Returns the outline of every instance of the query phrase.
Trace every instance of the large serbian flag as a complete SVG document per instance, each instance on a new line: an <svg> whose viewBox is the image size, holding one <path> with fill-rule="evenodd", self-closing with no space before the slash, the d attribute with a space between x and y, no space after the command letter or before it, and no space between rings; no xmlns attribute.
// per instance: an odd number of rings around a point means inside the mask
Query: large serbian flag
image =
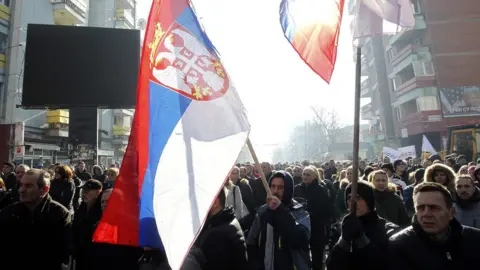
<svg viewBox="0 0 480 270"><path fill-rule="evenodd" d="M330 82L336 60L337 52L337 48L344 4L344 0L282 0L280 7L280 20L285 36L292 45L299 55L310 68L328 83Z"/></svg>
<svg viewBox="0 0 480 270"><path fill-rule="evenodd" d="M215 49L202 29L188 0L154 0L150 13L143 48L135 114L131 134L120 172L106 210L94 236L94 241L116 244L142 246L165 249L172 269L179 269L189 249L203 225L210 207L246 141L250 128L243 105Z"/></svg>

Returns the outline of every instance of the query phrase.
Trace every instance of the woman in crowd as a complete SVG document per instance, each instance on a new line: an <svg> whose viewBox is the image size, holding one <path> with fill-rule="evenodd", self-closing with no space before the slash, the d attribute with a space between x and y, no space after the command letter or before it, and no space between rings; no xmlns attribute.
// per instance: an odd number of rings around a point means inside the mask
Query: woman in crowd
<svg viewBox="0 0 480 270"><path fill-rule="evenodd" d="M454 171L449 167L443 164L437 163L438 164L433 164L426 169L425 176L425 182L435 182L440 184L447 188L450 192L455 201L455 184L456 176Z"/></svg>
<svg viewBox="0 0 480 270"><path fill-rule="evenodd" d="M100 181L102 183L104 183L106 178L106 176L103 171L101 167L97 165L94 165L92 169L92 175L93 179Z"/></svg>
<svg viewBox="0 0 480 270"><path fill-rule="evenodd" d="M67 208L73 214L74 210L73 205L73 201L75 193L76 188L75 184L72 179L73 173L71 169L66 165L60 165L55 168L55 176L51 184L49 192L52 199L58 202Z"/></svg>
<svg viewBox="0 0 480 270"><path fill-rule="evenodd" d="M244 207L244 205L240 188L237 185L233 184L232 180L228 179L227 179L224 186L227 189L226 204L229 205L233 206L237 219L241 219L242 218L248 214L248 210Z"/></svg>
<svg viewBox="0 0 480 270"><path fill-rule="evenodd" d="M103 190L110 189L108 188L113 188L115 182L119 174L119 172L118 168L109 168L107 171L107 176L103 184Z"/></svg>
<svg viewBox="0 0 480 270"><path fill-rule="evenodd" d="M406 227L411 224L404 204L402 200L396 193L396 185L392 183L389 183L387 174L382 170L378 170L373 172L369 176L369 182L373 184L374 189L375 201L375 208L378 215L379 216L401 227Z"/></svg>

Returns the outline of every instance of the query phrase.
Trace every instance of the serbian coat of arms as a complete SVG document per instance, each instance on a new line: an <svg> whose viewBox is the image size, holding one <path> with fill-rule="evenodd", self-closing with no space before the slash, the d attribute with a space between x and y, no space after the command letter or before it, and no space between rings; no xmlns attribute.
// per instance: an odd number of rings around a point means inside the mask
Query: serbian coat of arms
<svg viewBox="0 0 480 270"><path fill-rule="evenodd" d="M174 22L165 33L160 24L156 24L155 33L152 42L148 45L151 50L150 59L152 74L150 79L176 92L194 100L205 101L211 100L222 96L227 92L230 86L230 82L223 66L216 55L211 52L190 32L178 23Z"/></svg>

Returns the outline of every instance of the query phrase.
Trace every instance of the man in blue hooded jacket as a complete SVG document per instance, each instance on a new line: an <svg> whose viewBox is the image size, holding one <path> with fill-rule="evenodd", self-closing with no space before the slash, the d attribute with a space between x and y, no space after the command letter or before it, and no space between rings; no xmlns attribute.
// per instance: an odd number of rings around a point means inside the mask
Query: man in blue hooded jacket
<svg viewBox="0 0 480 270"><path fill-rule="evenodd" d="M273 173L269 180L269 184L272 196L267 197L267 203L259 208L258 212L247 239L247 245L250 269L259 270L298 270L311 269L309 253L310 221L308 214L301 204L293 200L294 188L294 182L292 176L288 173L284 171L278 171Z"/></svg>

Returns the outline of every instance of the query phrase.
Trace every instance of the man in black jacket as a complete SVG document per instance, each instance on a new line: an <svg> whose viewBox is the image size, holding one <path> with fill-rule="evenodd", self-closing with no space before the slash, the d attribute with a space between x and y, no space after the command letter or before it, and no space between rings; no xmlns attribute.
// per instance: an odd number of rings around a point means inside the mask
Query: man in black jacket
<svg viewBox="0 0 480 270"><path fill-rule="evenodd" d="M379 217L375 211L375 200L373 187L367 182L362 180L358 182L358 191L356 209L356 215L349 214L344 217L341 226L341 237L334 246L327 262L327 268L330 270L348 270L359 269L386 270L389 263L386 258L388 254L388 238L398 230L399 227ZM351 192L352 186L350 183L345 190L345 203L350 211L352 199Z"/></svg>
<svg viewBox="0 0 480 270"><path fill-rule="evenodd" d="M330 228L330 220L333 215L333 205L330 200L328 193L327 187L322 186L319 182L319 175L316 168L312 166L307 166L303 171L303 183L296 185L295 188L294 196L302 198L307 201L307 210L310 216L311 226L311 232L310 245L312 257L312 267L314 270L323 269L323 262L325 247L328 242L327 234L326 233L328 228Z"/></svg>
<svg viewBox="0 0 480 270"><path fill-rule="evenodd" d="M247 254L244 236L242 230L238 221L235 217L234 210L232 206L226 206L226 193L225 189L221 189L211 208L207 219L202 230L195 243L195 247L200 249L204 257L204 263L201 269L206 270L226 269L241 270L248 270Z"/></svg>
<svg viewBox="0 0 480 270"><path fill-rule="evenodd" d="M3 232L1 241L0 250L1 257L6 259L2 261L2 269L48 269L57 270L62 269L62 264L68 264L68 259L69 251L71 247L71 219L70 212L63 206L52 200L48 194L51 178L48 172L37 169L30 169L20 181L19 191L20 195L20 202L11 205L4 209L0 213L0 232ZM38 259L32 260L28 255Z"/></svg>
<svg viewBox="0 0 480 270"><path fill-rule="evenodd" d="M15 175L15 166L13 163L9 162L4 162L4 164L2 170L2 179L3 179L6 186L7 191L13 190L13 189L17 188L17 179Z"/></svg>
<svg viewBox="0 0 480 270"><path fill-rule="evenodd" d="M92 179L92 175L86 170L86 166L85 162L81 161L80 161L77 166L76 170L75 171L75 175L83 181L88 181L86 180Z"/></svg>
<svg viewBox="0 0 480 270"><path fill-rule="evenodd" d="M288 173L284 171L276 171L271 177L269 181L272 196L267 197L267 203L259 208L256 218L250 230L247 240L247 245L250 269L257 270L268 270L272 269L279 270L298 270L311 269L309 250L310 224L309 216L301 204L293 200L294 184L292 176Z"/></svg>
<svg viewBox="0 0 480 270"><path fill-rule="evenodd" d="M73 224L73 240L76 262L76 269L81 270L91 269L91 267L87 264L93 260L90 257L93 235L98 222L100 221L102 215L101 200L102 184L99 180L89 179L82 187L83 191L82 195L83 201L78 209L75 213Z"/></svg>
<svg viewBox="0 0 480 270"><path fill-rule="evenodd" d="M430 182L424 182L415 187L413 195L415 210L416 211L412 225L390 238L390 247L389 251L391 264L389 269L394 270L437 270L460 269L476 269L474 259L480 257L480 251L477 246L480 241L480 230L461 225L455 218L455 210L450 192L441 184Z"/></svg>

